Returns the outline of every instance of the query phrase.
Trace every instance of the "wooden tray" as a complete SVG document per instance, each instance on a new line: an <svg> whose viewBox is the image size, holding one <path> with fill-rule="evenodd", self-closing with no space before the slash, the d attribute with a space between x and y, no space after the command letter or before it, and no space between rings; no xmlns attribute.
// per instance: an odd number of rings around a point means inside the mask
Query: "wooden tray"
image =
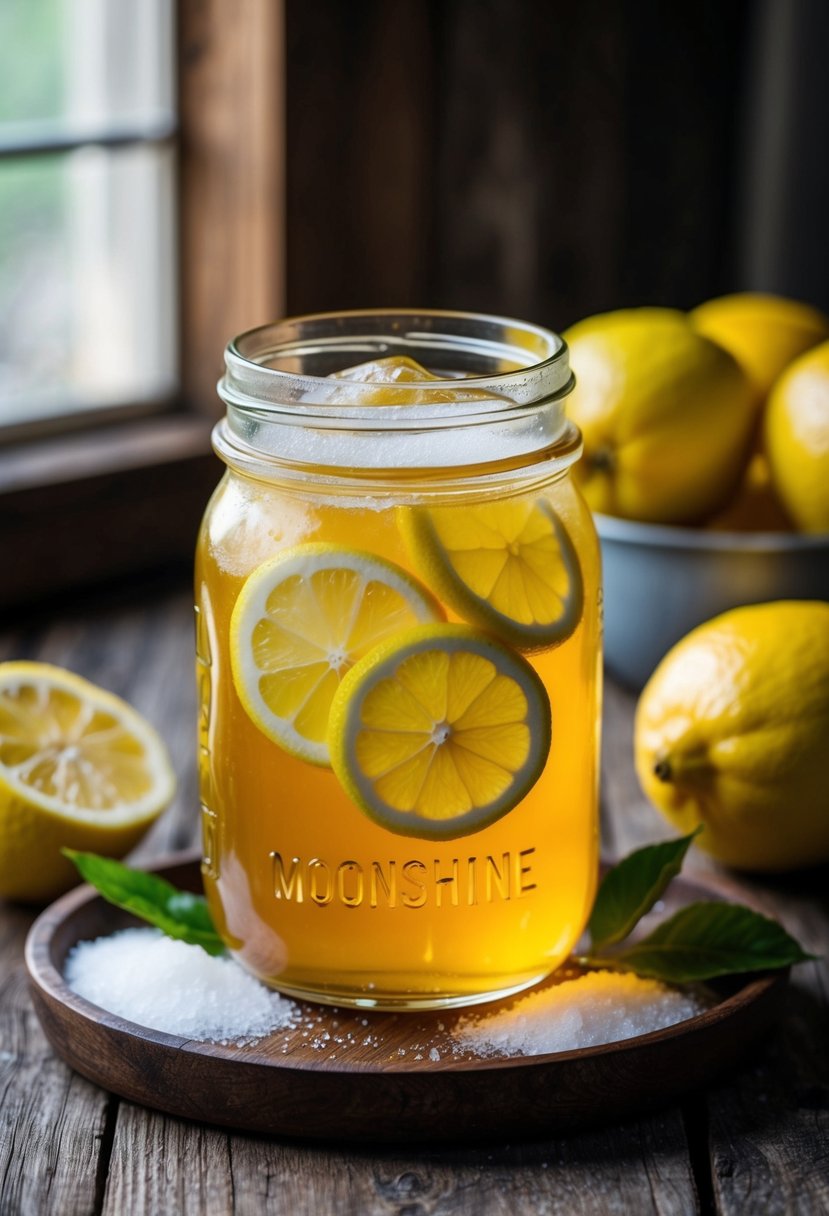
<svg viewBox="0 0 829 1216"><path fill-rule="evenodd" d="M56 1053L82 1075L128 1099L179 1116L241 1129L283 1135L371 1142L456 1141L559 1133L653 1108L708 1082L752 1046L780 1012L788 976L784 971L718 987L716 1003L699 1016L670 1028L597 1048L541 1056L485 1059L452 1055L451 1030L463 1011L399 1014L339 1010L321 1005L305 1005L300 1025L245 1047L205 1044L147 1029L100 1009L73 993L61 977L65 956L75 944L135 923L84 886L59 899L36 920L27 939L26 958L35 1010ZM199 863L190 857L167 860L158 870L180 887L200 890ZM668 908L712 894L689 881L673 881ZM484 1007L488 1010L509 1006L509 1000Z"/></svg>

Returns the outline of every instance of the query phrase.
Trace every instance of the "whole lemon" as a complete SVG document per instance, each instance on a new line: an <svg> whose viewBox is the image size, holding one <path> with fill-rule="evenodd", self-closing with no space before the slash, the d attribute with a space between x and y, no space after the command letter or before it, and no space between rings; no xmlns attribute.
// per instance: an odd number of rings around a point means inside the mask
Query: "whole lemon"
<svg viewBox="0 0 829 1216"><path fill-rule="evenodd" d="M584 457L574 468L590 507L601 512L651 522L690 523L715 511L734 493L747 459L755 410L755 390L733 356L695 331L683 313L666 309L645 308L602 314L578 323L565 333L577 384L568 401L568 412L584 434Z"/></svg>
<svg viewBox="0 0 829 1216"><path fill-rule="evenodd" d="M797 359L777 382L769 398L766 410L764 440L774 486L785 507L801 530L812 533L829 532L829 340Z"/></svg>
<svg viewBox="0 0 829 1216"><path fill-rule="evenodd" d="M792 531L793 525L785 512L771 481L771 473L765 452L755 450L734 496L723 509L706 522L706 528L713 531L762 531L771 532Z"/></svg>
<svg viewBox="0 0 829 1216"><path fill-rule="evenodd" d="M771 294L740 293L725 296L703 303L689 314L690 321L697 330L722 346L734 356L754 382L761 400L766 397L773 384L788 365L805 351L829 338L829 317L807 304Z"/></svg>
<svg viewBox="0 0 829 1216"><path fill-rule="evenodd" d="M825 773L829 740L829 603L782 601L734 609L698 627L672 649L658 667L640 696L635 723L635 758L638 775L648 797L683 833L703 824L697 844L727 865L749 870L781 871L829 860L829 784Z"/></svg>

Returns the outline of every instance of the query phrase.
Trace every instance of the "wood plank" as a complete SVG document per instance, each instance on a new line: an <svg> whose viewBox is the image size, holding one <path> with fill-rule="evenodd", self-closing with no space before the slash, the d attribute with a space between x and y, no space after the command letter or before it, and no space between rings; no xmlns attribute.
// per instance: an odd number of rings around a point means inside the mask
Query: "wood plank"
<svg viewBox="0 0 829 1216"><path fill-rule="evenodd" d="M72 1216L97 1212L107 1166L111 1125L116 1118L117 1100L71 1071L52 1053L30 1006L23 960L23 944L35 911L0 902L0 1212L24 1216ZM65 666L127 698L158 727L169 745L180 780L176 803L151 832L142 848L146 856L191 844L195 838L196 779L192 724L195 720L195 697L192 670L192 602L188 591L147 600L133 594L122 606L78 604L55 623L35 620L0 635L0 660L25 657Z"/></svg>
<svg viewBox="0 0 829 1216"><path fill-rule="evenodd" d="M822 958L794 969L785 1021L765 1049L707 1095L701 1108L690 1103L685 1109L689 1118L705 1120L704 1140L708 1161L697 1159L699 1172L711 1171L710 1182L719 1210L732 1216L778 1216L791 1212L817 1213L829 1210L829 1171L825 1170L826 1146L829 1141L829 1046L826 1035L829 994L829 906L824 871L763 878L725 870L693 848L683 871L711 883L726 896L748 901L784 924L805 947ZM605 846L615 857L649 842L675 833L646 800L635 776L632 755L634 697L611 683L607 689L603 772Z"/></svg>
<svg viewBox="0 0 829 1216"><path fill-rule="evenodd" d="M633 765L633 717L637 697L610 680L605 680L602 755L602 852L608 859L616 859L645 844L675 836L676 832L651 805L641 790Z"/></svg>
<svg viewBox="0 0 829 1216"><path fill-rule="evenodd" d="M119 1216L123 1212L152 1212L156 1216L188 1216L197 1214L251 1216L266 1209L271 1216L310 1216L330 1212L342 1216L387 1216L391 1212L433 1216L533 1216L540 1212L566 1216L574 1211L599 1216L658 1213L662 1216L688 1216L698 1210L688 1167L684 1139L673 1120L659 1120L566 1140L453 1152L435 1150L418 1153L395 1151L358 1153L232 1135L167 1118L125 1103L120 1111L103 1211L106 1216ZM144 1146L145 1154L135 1153L136 1144Z"/></svg>
<svg viewBox="0 0 829 1216"><path fill-rule="evenodd" d="M829 1003L829 977L826 962L802 965L792 986L785 1023L755 1064L709 1093L710 1147L715 1192L721 1211L728 1216L785 1216L789 1213L824 1213L829 1211L829 1169L825 1166L829 1136L829 1056L826 1032ZM823 934L823 949L829 948L829 934Z"/></svg>
<svg viewBox="0 0 829 1216"><path fill-rule="evenodd" d="M417 0L368 0L358 5L332 0L287 0L287 228L291 235L287 254L288 300L291 313L343 308L402 305L437 306L431 283L438 270L430 236L436 190L433 178L435 104L439 88L437 51L433 41L434 5Z"/></svg>
<svg viewBox="0 0 829 1216"><path fill-rule="evenodd" d="M179 6L181 146L180 230L182 281L183 386L188 402L214 418L223 412L214 388L223 366L225 343L244 330L276 318L284 309L284 18L282 0L243 0L229 5L219 0L184 0Z"/></svg>
<svg viewBox="0 0 829 1216"><path fill-rule="evenodd" d="M125 1213L151 1213L155 1216L220 1216L243 1211L234 1201L234 1182L228 1136L223 1132L159 1115L126 1102L120 1105L102 1208L103 1216L121 1216Z"/></svg>
<svg viewBox="0 0 829 1216"><path fill-rule="evenodd" d="M122 1104L115 1126L111 1172L104 1197L104 1211L203 1212L287 1212L431 1213L692 1212L698 1209L682 1117L676 1109L634 1124L549 1143L464 1151L349 1153L226 1134ZM827 985L825 964L800 968L784 1033L753 1063L712 1091L707 1100L714 1195L722 1213L820 1211L829 1201L825 1176L821 1171L827 1127L829 1072L824 1034ZM18 1212L94 1212L102 1162L98 1145L107 1143L107 1096L69 1072L55 1059L36 1026L23 988L20 953L30 913L4 907L0 943L0 1074L5 1088L0 1113L0 1211ZM64 664L126 696L163 731L173 753L182 786L176 807L142 849L143 857L193 838L196 776L189 728L193 718L189 591L160 596L151 588L147 598L78 609L55 625L32 623L0 638L0 657L24 655ZM620 852L669 831L639 792L630 757L632 697L610 685L607 700L604 797L609 851ZM744 892L778 915L813 948L827 948L825 902L820 876L761 882L721 875L723 886ZM695 1119L698 1108L690 1104L685 1115Z"/></svg>
<svg viewBox="0 0 829 1216"><path fill-rule="evenodd" d="M223 470L210 448L204 423L158 419L138 425L68 437L59 444L45 442L11 450L0 457L0 482L17 488L0 491L2 518L1 552L9 557L0 595L0 611L60 594L64 601L77 598L79 587L149 570L156 571L191 561L201 514Z"/></svg>
<svg viewBox="0 0 829 1216"><path fill-rule="evenodd" d="M15 1216L83 1216L96 1211L100 1172L106 1167L108 1118L111 1096L72 1072L52 1052L31 1009L23 960L23 946L34 912L0 902L0 1212Z"/></svg>
<svg viewBox="0 0 829 1216"><path fill-rule="evenodd" d="M451 4L371 0L346 6L335 0L288 0L288 278L291 309L406 303L472 309L525 317L560 328L596 311L651 302L686 307L729 288L735 242L732 227L736 127L730 119L738 105L751 5L746 1L699 0L690 15L683 5L629 5L613 0L567 5L520 0L456 0Z"/></svg>
<svg viewBox="0 0 829 1216"><path fill-rule="evenodd" d="M782 1216L790 1212L829 1212L829 1171L826 1167L826 1147L829 1142L829 1040L825 1031L829 1022L829 913L824 870L764 880L744 877L737 880L744 893L769 914L779 919L818 960L794 968L785 1021L755 1065L709 1093L710 1151L715 1192L722 1211L730 1216Z"/></svg>

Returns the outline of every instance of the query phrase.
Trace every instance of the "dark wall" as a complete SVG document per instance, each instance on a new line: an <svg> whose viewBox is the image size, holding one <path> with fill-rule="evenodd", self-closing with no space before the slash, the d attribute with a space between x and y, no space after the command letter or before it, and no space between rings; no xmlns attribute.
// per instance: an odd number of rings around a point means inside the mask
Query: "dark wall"
<svg viewBox="0 0 829 1216"><path fill-rule="evenodd" d="M761 266L755 250L769 245L769 222L756 189L772 190L775 176L763 158L763 123L775 122L773 93L797 87L797 70L780 76L780 55L799 60L829 16L826 0L698 0L692 5L646 0L329 0L288 0L288 291L291 312L385 304L423 304L506 312L561 327L592 312L630 304L663 303L686 307L724 291L752 287L797 292L783 238L776 262L788 267L788 282L777 284L774 256ZM801 294L829 306L812 256ZM811 180L821 171L816 164L797 185L820 225ZM819 82L808 109L818 111L829 86ZM780 22L799 27L786 47Z"/></svg>

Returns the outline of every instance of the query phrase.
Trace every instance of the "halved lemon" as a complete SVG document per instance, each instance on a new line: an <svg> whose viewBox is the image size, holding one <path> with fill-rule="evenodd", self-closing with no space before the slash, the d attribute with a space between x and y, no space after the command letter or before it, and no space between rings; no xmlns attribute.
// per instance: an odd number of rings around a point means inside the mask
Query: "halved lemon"
<svg viewBox="0 0 829 1216"><path fill-rule="evenodd" d="M130 850L174 796L175 780L164 744L154 729L124 701L69 671L36 662L0 663L0 896L30 900L48 899L80 880L72 864L59 853L63 846L120 857Z"/></svg>
<svg viewBox="0 0 829 1216"><path fill-rule="evenodd" d="M510 811L536 783L547 759L551 737L550 705L542 682L527 661L496 641L462 625L440 624L410 628L371 651L343 680L331 706L329 733L331 760L337 776L354 801L374 821L393 832L429 839L450 839L481 830Z"/></svg>
<svg viewBox="0 0 829 1216"><path fill-rule="evenodd" d="M257 568L246 581L234 607L230 629L231 663L236 690L248 715L263 733L294 755L321 766L329 763L327 732L330 705L345 673L374 646L403 628L422 622L440 620L444 614L432 596L402 569L372 554L321 543L299 545Z"/></svg>
<svg viewBox="0 0 829 1216"><path fill-rule="evenodd" d="M400 509L400 525L418 572L431 587L466 620L490 630L519 650L532 651L558 645L574 631L582 615L583 589L579 562L566 528L546 500L512 500L452 507Z"/></svg>

